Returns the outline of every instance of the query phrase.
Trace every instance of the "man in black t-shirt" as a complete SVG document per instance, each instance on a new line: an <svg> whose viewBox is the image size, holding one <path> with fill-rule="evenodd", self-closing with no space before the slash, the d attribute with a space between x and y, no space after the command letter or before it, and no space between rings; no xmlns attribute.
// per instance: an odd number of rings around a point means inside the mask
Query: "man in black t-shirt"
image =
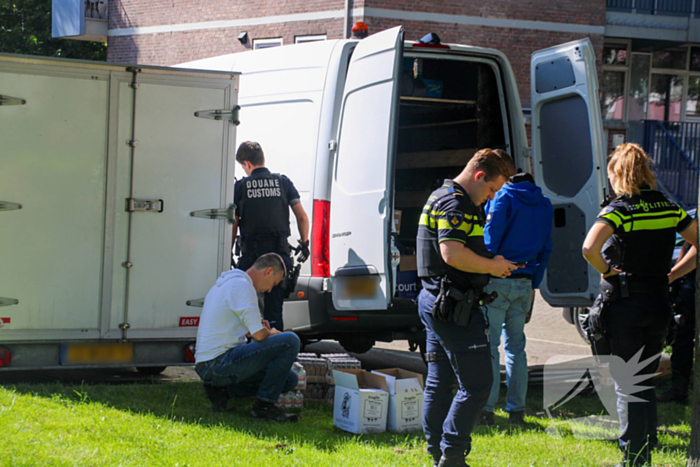
<svg viewBox="0 0 700 467"><path fill-rule="evenodd" d="M301 251L297 258L299 262L303 262L309 257L309 222L308 217L301 204L299 194L291 180L284 175L271 173L265 166L264 154L259 143L248 141L240 145L236 154L236 160L248 176L236 182L234 189L234 203L236 207L236 218L233 227L233 238L235 239L239 228L241 233L240 243L242 255L237 266L240 270L247 270L258 257L266 253L278 253L284 260L288 271L292 268L289 245L287 240L290 235L289 218L289 207L296 217L300 237L299 244ZM270 325L280 331L284 330L282 313L284 296L284 287L278 285L265 295L264 318L269 321Z"/></svg>

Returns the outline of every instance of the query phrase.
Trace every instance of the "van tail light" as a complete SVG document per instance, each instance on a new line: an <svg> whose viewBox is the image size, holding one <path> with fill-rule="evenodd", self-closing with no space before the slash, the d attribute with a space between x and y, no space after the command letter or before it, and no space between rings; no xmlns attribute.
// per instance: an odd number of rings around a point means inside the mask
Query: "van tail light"
<svg viewBox="0 0 700 467"><path fill-rule="evenodd" d="M330 277L329 252L330 202L323 200L314 200L313 205L313 212L311 240L311 269L312 277Z"/></svg>
<svg viewBox="0 0 700 467"><path fill-rule="evenodd" d="M195 343L189 343L185 348L185 362L195 362Z"/></svg>
<svg viewBox="0 0 700 467"><path fill-rule="evenodd" d="M0 346L0 367L5 367L10 366L11 362L11 352L9 348L2 346Z"/></svg>

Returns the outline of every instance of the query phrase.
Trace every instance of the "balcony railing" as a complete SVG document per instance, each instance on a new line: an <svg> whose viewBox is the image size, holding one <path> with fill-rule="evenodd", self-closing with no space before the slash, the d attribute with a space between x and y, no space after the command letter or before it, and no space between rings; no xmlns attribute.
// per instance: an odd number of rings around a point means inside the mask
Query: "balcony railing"
<svg viewBox="0 0 700 467"><path fill-rule="evenodd" d="M700 0L607 0L607 11L629 12L633 13L659 15L674 16L694 16L700 13Z"/></svg>
<svg viewBox="0 0 700 467"><path fill-rule="evenodd" d="M664 122L656 120L645 120L644 125L644 149L653 160L654 164L653 168L658 180L662 183L666 191L680 203L685 209L698 206L698 183L700 175L700 123L690 122Z"/></svg>

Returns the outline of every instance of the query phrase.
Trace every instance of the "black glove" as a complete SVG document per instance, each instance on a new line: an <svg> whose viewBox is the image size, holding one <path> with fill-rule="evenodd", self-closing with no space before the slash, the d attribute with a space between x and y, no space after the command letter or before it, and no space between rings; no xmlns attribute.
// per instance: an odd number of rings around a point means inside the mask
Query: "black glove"
<svg viewBox="0 0 700 467"><path fill-rule="evenodd" d="M299 245L297 249L297 254L296 259L298 263L304 263L308 259L310 254L309 245L309 241L302 242L300 239L298 242Z"/></svg>

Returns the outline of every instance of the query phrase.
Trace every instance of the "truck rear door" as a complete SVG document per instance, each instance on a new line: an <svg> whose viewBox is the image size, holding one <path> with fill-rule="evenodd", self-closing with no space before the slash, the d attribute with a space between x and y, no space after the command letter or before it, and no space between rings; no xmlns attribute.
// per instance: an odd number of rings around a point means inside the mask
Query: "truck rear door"
<svg viewBox="0 0 700 467"><path fill-rule="evenodd" d="M106 275L110 282L111 315L109 319L107 337L152 338L194 338L204 296L221 272L230 268L231 227L226 221L227 209L233 198L233 158L229 159L235 150L235 124L228 118L237 101L238 75L231 75L230 79L212 79L202 72L191 76L185 71L173 69L165 73L144 68L138 73L113 73L112 95L118 118L113 135L115 157L114 205L108 205L114 212L113 236L108 237L113 253ZM124 142L135 141L135 148Z"/></svg>
<svg viewBox="0 0 700 467"><path fill-rule="evenodd" d="M534 177L546 196L550 198L554 208L553 251L541 289L542 295L549 304L555 306L582 306L591 303L598 292L600 277L581 255L581 247L586 234L597 216L606 186L606 158L601 117L598 100L599 95L594 53L590 40L584 39L533 52L531 63L532 136Z"/></svg>
<svg viewBox="0 0 700 467"><path fill-rule="evenodd" d="M379 310L387 308L393 292L390 251L393 204L393 169L397 130L399 82L404 32L398 27L374 35L359 42L350 60L343 94L335 158L332 172L330 212L330 268L333 281L333 303L337 310Z"/></svg>

